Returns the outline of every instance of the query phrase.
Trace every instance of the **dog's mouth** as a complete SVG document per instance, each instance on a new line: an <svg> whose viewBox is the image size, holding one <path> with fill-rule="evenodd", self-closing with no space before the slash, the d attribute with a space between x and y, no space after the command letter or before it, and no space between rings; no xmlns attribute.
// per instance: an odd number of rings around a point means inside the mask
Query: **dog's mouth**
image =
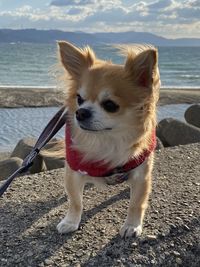
<svg viewBox="0 0 200 267"><path fill-rule="evenodd" d="M88 127L84 126L79 124L80 128L83 130L92 132L96 132L105 131L112 130L112 128L104 128L100 129Z"/></svg>

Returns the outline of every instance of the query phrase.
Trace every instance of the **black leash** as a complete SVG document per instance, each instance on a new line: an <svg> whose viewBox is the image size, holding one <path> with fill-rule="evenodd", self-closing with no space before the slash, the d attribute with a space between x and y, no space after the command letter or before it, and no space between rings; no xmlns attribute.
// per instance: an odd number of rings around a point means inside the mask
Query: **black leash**
<svg viewBox="0 0 200 267"><path fill-rule="evenodd" d="M14 173L10 175L7 179L0 187L0 197L1 197L14 179L19 174L26 172L32 165L34 160L40 151L48 142L63 126L66 123L67 115L66 107L64 105L54 116L47 125L39 137L35 145L32 150L23 161L22 166L17 169Z"/></svg>

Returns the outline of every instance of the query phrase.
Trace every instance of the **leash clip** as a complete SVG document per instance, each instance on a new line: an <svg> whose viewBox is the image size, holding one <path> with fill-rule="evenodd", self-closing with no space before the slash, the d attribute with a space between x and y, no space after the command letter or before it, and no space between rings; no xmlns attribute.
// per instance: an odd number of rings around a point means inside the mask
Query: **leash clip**
<svg viewBox="0 0 200 267"><path fill-rule="evenodd" d="M36 148L37 149L32 150L29 155L25 158L22 164L23 168L20 173L23 173L27 171L33 164L34 159L36 158L40 151L40 150Z"/></svg>
<svg viewBox="0 0 200 267"><path fill-rule="evenodd" d="M23 166L27 166L27 165L31 164L38 154L39 153L39 149L35 148L37 149L35 149L32 151L31 152L24 160L23 162Z"/></svg>

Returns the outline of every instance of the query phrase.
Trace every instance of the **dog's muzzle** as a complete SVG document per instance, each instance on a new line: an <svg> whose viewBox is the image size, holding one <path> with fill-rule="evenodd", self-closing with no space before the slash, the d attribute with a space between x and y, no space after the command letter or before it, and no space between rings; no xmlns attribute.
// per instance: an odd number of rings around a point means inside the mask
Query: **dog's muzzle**
<svg viewBox="0 0 200 267"><path fill-rule="evenodd" d="M92 117L92 114L90 110L85 108L81 108L77 110L76 113L76 117L77 121L82 122L84 122Z"/></svg>

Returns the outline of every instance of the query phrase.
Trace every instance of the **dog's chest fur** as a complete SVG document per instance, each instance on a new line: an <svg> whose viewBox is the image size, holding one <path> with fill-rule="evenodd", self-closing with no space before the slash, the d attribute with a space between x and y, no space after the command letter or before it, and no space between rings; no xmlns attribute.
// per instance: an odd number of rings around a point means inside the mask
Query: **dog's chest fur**
<svg viewBox="0 0 200 267"><path fill-rule="evenodd" d="M89 133L76 129L72 135L72 139L73 147L79 151L84 154L84 160L89 161L100 161L102 160L107 163L113 168L117 166L124 165L130 158L132 156L131 143L132 136L128 133L124 133L124 135L117 133L115 135L107 133L93 134Z"/></svg>

